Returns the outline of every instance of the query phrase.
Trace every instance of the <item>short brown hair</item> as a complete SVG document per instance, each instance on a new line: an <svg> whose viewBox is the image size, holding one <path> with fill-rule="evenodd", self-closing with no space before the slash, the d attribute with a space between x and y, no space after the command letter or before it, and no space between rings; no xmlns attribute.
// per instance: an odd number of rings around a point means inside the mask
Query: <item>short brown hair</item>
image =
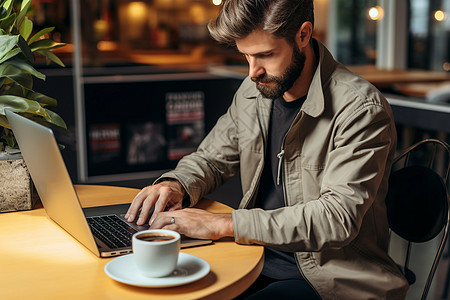
<svg viewBox="0 0 450 300"><path fill-rule="evenodd" d="M231 45L235 45L235 40L244 38L254 31L260 29L268 32L280 38L284 38L290 43L294 43L296 34L304 22L309 21L314 25L314 21L313 0L225 0L222 8L217 17L208 23L208 28L211 35L214 39L220 43Z"/></svg>

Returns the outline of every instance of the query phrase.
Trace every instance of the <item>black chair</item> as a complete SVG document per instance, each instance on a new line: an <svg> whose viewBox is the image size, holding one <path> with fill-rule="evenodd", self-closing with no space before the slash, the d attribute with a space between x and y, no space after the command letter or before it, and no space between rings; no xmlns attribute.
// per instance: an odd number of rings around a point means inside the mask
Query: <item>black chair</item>
<svg viewBox="0 0 450 300"><path fill-rule="evenodd" d="M436 237L442 232L441 240L428 276L421 299L426 299L436 270L447 240L449 221L449 206L448 183L450 167L450 146L444 142L432 139L427 139L413 145L396 158L393 164L389 184L389 188L386 200L387 211L390 229L407 242L406 254L404 264L398 266L411 286L416 280L416 275L408 268L411 250L414 243L423 243L431 240Z"/></svg>

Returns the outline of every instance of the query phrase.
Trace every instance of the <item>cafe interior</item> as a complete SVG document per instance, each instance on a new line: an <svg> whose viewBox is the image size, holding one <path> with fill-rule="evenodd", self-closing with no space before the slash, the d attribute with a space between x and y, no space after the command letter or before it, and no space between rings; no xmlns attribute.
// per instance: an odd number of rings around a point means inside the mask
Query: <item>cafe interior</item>
<svg viewBox="0 0 450 300"><path fill-rule="evenodd" d="M207 22L216 16L222 5L222 0L32 0L31 17L37 29L54 26L51 39L68 44L53 51L66 64L64 68L43 59L36 61L38 70L46 75L46 81L36 80L33 88L58 100L57 112L66 121L68 132L55 132L57 139L65 147L61 152L73 183L80 185L120 186L139 189L150 184L163 172L174 167L181 157L192 152L231 103L233 95L248 72L245 58L232 47L217 44L208 34ZM326 45L335 58L355 73L368 80L384 94L393 110L398 136L397 154L423 139L436 139L450 144L450 0L314 0L315 14L314 37ZM409 289L407 299L420 299L436 252L440 247L440 239L415 245L408 264L415 268L416 281ZM449 283L450 250L448 245L444 248L428 294L428 299L450 299ZM242 193L238 175L208 197L236 209ZM403 255L404 245L393 241L392 256ZM439 166L444 170L449 162L445 155L437 158ZM130 289L129 293L142 293ZM126 286L114 286L116 290Z"/></svg>

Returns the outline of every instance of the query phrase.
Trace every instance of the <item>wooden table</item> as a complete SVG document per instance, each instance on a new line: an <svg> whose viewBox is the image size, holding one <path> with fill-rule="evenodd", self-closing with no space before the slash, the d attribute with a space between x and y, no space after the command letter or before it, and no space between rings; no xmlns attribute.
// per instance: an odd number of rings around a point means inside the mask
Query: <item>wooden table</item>
<svg viewBox="0 0 450 300"><path fill-rule="evenodd" d="M399 84L408 84L417 83L421 84L426 82L429 83L436 83L450 80L450 73L424 70L411 69L389 70L378 69L373 65L361 65L359 66L347 66L351 71L359 75L376 86L378 88L389 88Z"/></svg>
<svg viewBox="0 0 450 300"><path fill-rule="evenodd" d="M263 247L239 245L230 240L216 241L210 245L185 249L181 251L204 258L211 266L211 271L206 277L188 285L170 288L140 288L119 283L109 278L104 272L104 265L112 259L98 258L48 218L43 208L38 208L28 211L0 214L0 299L177 299L231 299L249 287L259 274L263 265ZM83 207L130 202L139 190L128 188L80 185L75 187ZM198 207L214 212L231 212L232 208L220 203L205 199L200 202Z"/></svg>
<svg viewBox="0 0 450 300"><path fill-rule="evenodd" d="M407 69L401 70L385 70L376 68L374 65L363 65L359 66L345 66L351 71L367 80L380 89L391 88L399 84L426 83L433 83L450 82L450 74L445 72ZM214 66L210 68L210 72L213 74L241 79L245 78L248 74L248 65L228 66L223 66Z"/></svg>

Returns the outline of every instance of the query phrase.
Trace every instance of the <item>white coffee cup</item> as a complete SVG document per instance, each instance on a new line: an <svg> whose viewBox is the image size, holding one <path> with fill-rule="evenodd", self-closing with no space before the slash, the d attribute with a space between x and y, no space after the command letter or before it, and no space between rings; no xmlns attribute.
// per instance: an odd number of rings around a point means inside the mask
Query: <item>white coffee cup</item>
<svg viewBox="0 0 450 300"><path fill-rule="evenodd" d="M150 277L163 277L172 274L176 267L180 249L180 234L174 231L161 229L148 229L150 230L141 231L133 235L132 240L132 245L135 263L139 271L144 275Z"/></svg>

